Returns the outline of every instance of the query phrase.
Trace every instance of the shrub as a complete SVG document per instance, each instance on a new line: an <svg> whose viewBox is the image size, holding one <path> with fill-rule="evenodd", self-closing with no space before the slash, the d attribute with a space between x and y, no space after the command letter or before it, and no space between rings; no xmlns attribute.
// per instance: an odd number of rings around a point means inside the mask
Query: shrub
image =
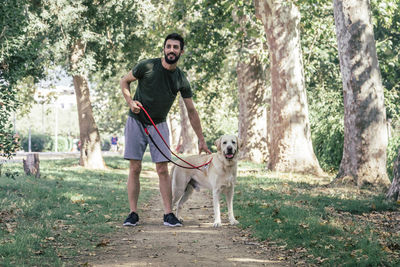
<svg viewBox="0 0 400 267"><path fill-rule="evenodd" d="M106 139L102 139L101 143L101 147L102 151L109 151L111 147L111 143L110 140Z"/></svg>
<svg viewBox="0 0 400 267"><path fill-rule="evenodd" d="M57 151L60 152L68 152L69 145L68 140L67 138L62 136L58 136L57 139ZM55 138L56 137L52 136L52 145L49 150L50 151L54 151L55 149Z"/></svg>
<svg viewBox="0 0 400 267"><path fill-rule="evenodd" d="M313 138L312 143L313 141L314 151L318 159L322 169L326 171L337 171L339 167L342 158L343 150L344 135L343 130L343 126L337 123L323 123L323 122L313 129L314 130L312 134Z"/></svg>
<svg viewBox="0 0 400 267"><path fill-rule="evenodd" d="M20 147L20 138L18 134L14 134L10 131L5 131L1 132L0 133L0 153L2 156L11 157Z"/></svg>
<svg viewBox="0 0 400 267"><path fill-rule="evenodd" d="M34 152L41 152L45 150L47 149L45 148L51 147L52 140L51 137L43 134L31 134L31 151ZM22 140L22 146L25 151L29 151L29 136L25 136Z"/></svg>

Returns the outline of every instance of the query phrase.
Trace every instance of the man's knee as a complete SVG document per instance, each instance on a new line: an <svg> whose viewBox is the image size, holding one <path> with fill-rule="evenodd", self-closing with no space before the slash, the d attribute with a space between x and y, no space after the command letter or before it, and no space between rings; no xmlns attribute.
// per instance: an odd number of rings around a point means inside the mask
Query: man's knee
<svg viewBox="0 0 400 267"><path fill-rule="evenodd" d="M168 163L166 162L162 162L164 163L158 163L156 164L156 168L158 175L160 178L167 177L168 177L169 174L168 169Z"/></svg>
<svg viewBox="0 0 400 267"><path fill-rule="evenodd" d="M140 174L142 166L141 161L137 160L130 160L130 171L133 175L138 176Z"/></svg>

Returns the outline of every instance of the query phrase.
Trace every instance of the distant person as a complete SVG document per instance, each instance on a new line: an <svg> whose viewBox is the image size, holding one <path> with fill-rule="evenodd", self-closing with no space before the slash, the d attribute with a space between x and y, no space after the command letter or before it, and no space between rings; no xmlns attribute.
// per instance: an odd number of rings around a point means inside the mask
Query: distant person
<svg viewBox="0 0 400 267"><path fill-rule="evenodd" d="M140 175L143 155L149 143L152 161L156 163L156 168L159 179L159 186L164 208L164 225L171 226L183 226L172 212L172 205L171 180L168 170L168 160L156 148L144 131L144 124L164 154L171 158L171 153L162 142L149 120L145 117L138 104L142 105L150 115L166 141L169 142L169 131L166 118L179 91L183 98L190 122L198 138L199 152L203 151L211 153L206 144L202 131L200 120L192 100L192 93L190 85L183 72L177 67L177 63L184 50L184 40L179 34L173 33L166 37L163 48L164 57L144 60L140 62L127 74L121 79L120 84L123 95L130 109L125 128L125 147L124 158L130 161L129 175L127 184L130 213L123 225L128 226L135 226L139 220L137 212L137 205L140 189ZM137 88L132 100L130 83L138 80Z"/></svg>
<svg viewBox="0 0 400 267"><path fill-rule="evenodd" d="M111 151L113 152L117 152L118 150L118 138L115 133L111 138Z"/></svg>

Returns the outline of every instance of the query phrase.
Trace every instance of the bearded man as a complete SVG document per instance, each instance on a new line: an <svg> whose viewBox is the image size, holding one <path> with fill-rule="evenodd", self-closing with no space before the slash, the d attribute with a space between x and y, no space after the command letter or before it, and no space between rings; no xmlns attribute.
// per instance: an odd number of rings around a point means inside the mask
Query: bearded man
<svg viewBox="0 0 400 267"><path fill-rule="evenodd" d="M156 170L159 177L159 187L164 207L163 221L165 226L183 226L172 212L172 199L171 180L168 170L168 161L171 157L171 153L160 138L149 120L143 113L139 105L144 107L169 145L169 131L166 118L179 91L183 98L190 122L198 138L199 152L211 153L205 142L199 117L192 100L192 93L190 85L184 73L176 66L180 57L184 52L184 40L178 33L171 33L165 38L163 50L165 57L144 60L140 62L127 74L120 80L120 85L124 97L129 107L129 114L125 128L125 147L124 158L130 161L130 165L127 186L130 212L123 225L128 226L135 226L138 222L137 206L140 189L140 175L143 155L149 143L152 160L156 165ZM138 84L132 99L130 83L137 80ZM161 152L157 148L149 139L143 128L148 130Z"/></svg>

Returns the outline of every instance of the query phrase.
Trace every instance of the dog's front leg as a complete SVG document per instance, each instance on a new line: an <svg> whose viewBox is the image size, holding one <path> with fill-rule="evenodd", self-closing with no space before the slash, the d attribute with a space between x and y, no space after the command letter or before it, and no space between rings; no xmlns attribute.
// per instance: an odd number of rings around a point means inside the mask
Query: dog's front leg
<svg viewBox="0 0 400 267"><path fill-rule="evenodd" d="M220 209L220 189L214 189L213 192L213 199L214 217L214 222L213 227L218 227L222 226L221 222Z"/></svg>
<svg viewBox="0 0 400 267"><path fill-rule="evenodd" d="M229 188L227 188L226 193L227 204L229 220L231 225L235 225L240 223L235 219L233 209L233 199L234 191L234 187L233 185Z"/></svg>

